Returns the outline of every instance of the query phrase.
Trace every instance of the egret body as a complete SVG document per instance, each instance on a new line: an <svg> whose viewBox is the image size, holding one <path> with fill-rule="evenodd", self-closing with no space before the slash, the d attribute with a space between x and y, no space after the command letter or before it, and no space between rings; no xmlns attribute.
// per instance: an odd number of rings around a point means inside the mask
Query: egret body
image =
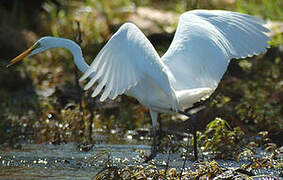
<svg viewBox="0 0 283 180"><path fill-rule="evenodd" d="M67 39L51 37L44 37L37 41L31 48L12 60L8 66L12 65L17 62L25 56L30 56L52 48L62 47L68 49L73 55L75 64L83 74L79 81L89 78L89 82L85 86L85 91L98 82L92 94L92 98L102 93L99 100L103 101L108 98L115 99L118 95L125 94L136 98L140 103L149 108L152 121L154 135L156 130L158 113L171 113L182 112L191 107L194 103L207 98L213 93L227 68L231 59L235 59L253 56L265 52L268 45L269 38L264 34L269 31L258 18L240 13L220 10L194 10L181 14L177 29L173 40L167 52L161 57L158 54L150 42L137 26L131 23L127 23L123 24L102 49L91 64L90 67L84 60L80 47L74 42Z"/></svg>

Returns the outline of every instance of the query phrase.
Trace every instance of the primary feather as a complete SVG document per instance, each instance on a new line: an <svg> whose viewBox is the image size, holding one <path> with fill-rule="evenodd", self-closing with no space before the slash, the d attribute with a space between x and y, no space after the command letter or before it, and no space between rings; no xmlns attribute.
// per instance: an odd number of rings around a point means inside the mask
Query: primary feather
<svg viewBox="0 0 283 180"><path fill-rule="evenodd" d="M255 17L234 12L218 10L195 10L184 13L180 17L178 26L173 40L168 50L161 59L172 73L171 83L178 97L180 110L190 107L195 102L208 97L214 91L227 68L230 60L234 58L242 58L258 54L264 52L268 46L269 39L264 33L269 30L262 26L262 21Z"/></svg>

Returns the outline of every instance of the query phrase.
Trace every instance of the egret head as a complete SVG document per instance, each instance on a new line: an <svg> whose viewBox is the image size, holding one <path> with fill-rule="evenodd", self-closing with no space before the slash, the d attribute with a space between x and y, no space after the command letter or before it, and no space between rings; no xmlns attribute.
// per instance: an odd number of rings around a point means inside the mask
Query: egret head
<svg viewBox="0 0 283 180"><path fill-rule="evenodd" d="M7 66L8 67L13 65L21 60L27 56L28 57L30 57L31 56L42 52L45 51L50 48L49 41L49 37L44 37L40 39L32 46L19 55L13 59L11 60Z"/></svg>

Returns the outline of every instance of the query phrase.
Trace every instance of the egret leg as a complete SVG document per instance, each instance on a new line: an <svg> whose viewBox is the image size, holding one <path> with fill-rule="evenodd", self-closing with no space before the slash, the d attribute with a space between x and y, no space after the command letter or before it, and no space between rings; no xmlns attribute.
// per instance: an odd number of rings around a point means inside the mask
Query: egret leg
<svg viewBox="0 0 283 180"><path fill-rule="evenodd" d="M156 131L157 133L157 128L155 127L154 126L152 131L153 133L153 143L151 148L151 152L149 156L145 158L147 159L143 162L146 163L156 157L157 153L157 139L156 135L157 137Z"/></svg>
<svg viewBox="0 0 283 180"><path fill-rule="evenodd" d="M198 159L198 155L197 140L197 134L198 126L200 125L198 125L196 116L193 113L190 117L189 126L191 131L193 135L193 141L194 139L193 143L194 155L194 160L197 161Z"/></svg>
<svg viewBox="0 0 283 180"><path fill-rule="evenodd" d="M151 153L146 159L144 162L146 163L151 160L156 156L157 152L157 125L158 113L152 110L150 110L150 113L152 121L152 125L153 139L153 144L151 149Z"/></svg>
<svg viewBox="0 0 283 180"><path fill-rule="evenodd" d="M179 113L185 115L191 119L188 121L189 125L189 129L190 133L194 134L193 135L194 141L193 147L194 151L194 160L197 161L198 159L198 155L197 140L197 132L199 124L198 123L196 116L194 114L190 114L182 111L179 111Z"/></svg>
<svg viewBox="0 0 283 180"><path fill-rule="evenodd" d="M194 127L193 129L193 133L194 143L194 160L197 161L198 159L198 155L197 140L197 131Z"/></svg>
<svg viewBox="0 0 283 180"><path fill-rule="evenodd" d="M162 122L159 114L158 117L159 118L157 118L159 126L158 133L158 144L156 145L159 145L161 140L162 140L163 135L163 131L162 128L163 130Z"/></svg>

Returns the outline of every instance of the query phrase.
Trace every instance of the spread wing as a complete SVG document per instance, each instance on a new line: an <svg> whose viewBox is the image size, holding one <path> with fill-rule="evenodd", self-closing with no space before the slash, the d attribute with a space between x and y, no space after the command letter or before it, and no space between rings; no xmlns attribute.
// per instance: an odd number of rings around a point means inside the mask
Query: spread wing
<svg viewBox="0 0 283 180"><path fill-rule="evenodd" d="M227 68L227 67L231 58L242 58L258 54L264 52L269 46L267 42L270 40L264 33L270 31L262 26L262 21L255 17L235 12L216 10L194 10L185 13L180 16L178 26L173 40L168 50L162 58L163 62L168 66L174 77L174 79L171 84L176 91L187 89L209 88L214 91Z"/></svg>
<svg viewBox="0 0 283 180"><path fill-rule="evenodd" d="M89 77L90 79L84 89L88 89L93 86L95 82L99 82L91 96L93 97L97 96L102 90L104 87L103 93L100 99L102 101L109 97L109 98L113 99L118 95L122 94L130 88L135 86L146 76L152 78L167 95L171 95L171 87L167 76L164 70L164 65L159 56L152 45L142 32L132 23L125 23L111 38L99 53L90 66L80 79L81 81Z"/></svg>

